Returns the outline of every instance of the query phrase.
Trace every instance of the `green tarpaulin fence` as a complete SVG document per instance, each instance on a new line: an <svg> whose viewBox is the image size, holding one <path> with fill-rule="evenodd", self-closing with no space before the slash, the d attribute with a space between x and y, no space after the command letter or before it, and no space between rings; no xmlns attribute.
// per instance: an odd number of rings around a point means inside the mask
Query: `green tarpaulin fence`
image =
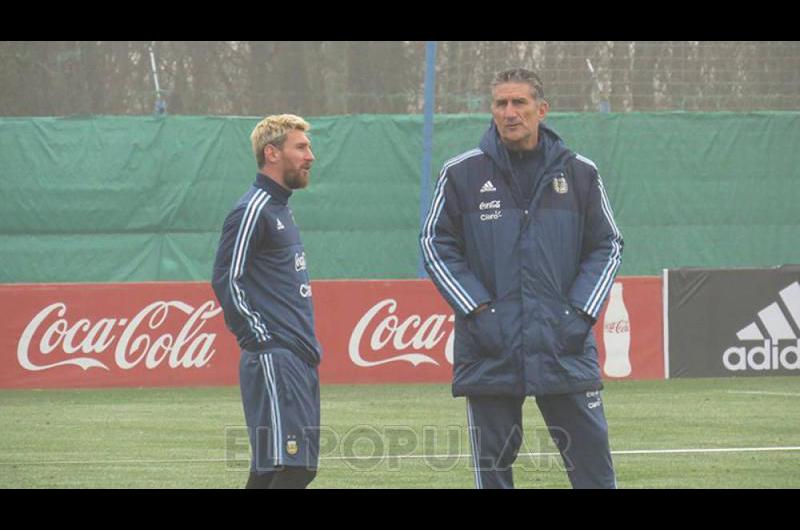
<svg viewBox="0 0 800 530"><path fill-rule="evenodd" d="M209 279L223 217L254 178L256 169L248 138L258 117L95 117L67 118L0 118L0 192L0 282L100 282ZM626 243L621 275L654 275L666 266L737 267L800 263L800 112L680 113L552 113L547 121L575 150L597 162ZM411 278L416 275L422 128L421 115L360 115L310 118L313 149L317 158L309 188L295 193L290 202L306 245L309 271L315 279L350 278ZM488 114L438 115L435 120L433 161L436 174L446 159L476 146L490 119Z"/></svg>

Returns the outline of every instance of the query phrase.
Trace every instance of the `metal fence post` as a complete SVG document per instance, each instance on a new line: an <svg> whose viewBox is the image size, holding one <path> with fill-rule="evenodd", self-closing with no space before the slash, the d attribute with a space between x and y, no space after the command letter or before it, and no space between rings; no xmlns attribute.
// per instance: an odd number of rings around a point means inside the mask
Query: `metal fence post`
<svg viewBox="0 0 800 530"><path fill-rule="evenodd" d="M424 114L423 137L423 151L421 167L420 208L420 232L421 232L431 204L431 186L430 177L432 158L432 151L435 90L435 68L437 45L437 41L427 41L426 46L426 65L424 87ZM421 250L419 248L417 278L426 278L427 274L425 270Z"/></svg>

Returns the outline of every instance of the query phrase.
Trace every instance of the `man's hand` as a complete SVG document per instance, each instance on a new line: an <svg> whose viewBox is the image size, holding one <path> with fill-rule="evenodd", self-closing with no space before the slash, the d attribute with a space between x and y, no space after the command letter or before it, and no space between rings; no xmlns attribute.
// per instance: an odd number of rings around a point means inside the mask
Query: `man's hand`
<svg viewBox="0 0 800 530"><path fill-rule="evenodd" d="M560 325L561 345L563 354L574 355L582 354L586 340L593 327L595 320L590 315L579 309L571 306L572 316L569 309L565 309L564 316Z"/></svg>
<svg viewBox="0 0 800 530"><path fill-rule="evenodd" d="M467 325L471 333L480 346L483 355L493 357L502 355L504 350L504 340L498 313L491 307L489 303L484 303L479 306L468 316Z"/></svg>
<svg viewBox="0 0 800 530"><path fill-rule="evenodd" d="M596 319L581 309L577 308L574 308L575 312L583 318L593 326L596 322Z"/></svg>
<svg viewBox="0 0 800 530"><path fill-rule="evenodd" d="M490 307L488 303L484 303L480 305L470 314L470 316L474 316L489 308Z"/></svg>

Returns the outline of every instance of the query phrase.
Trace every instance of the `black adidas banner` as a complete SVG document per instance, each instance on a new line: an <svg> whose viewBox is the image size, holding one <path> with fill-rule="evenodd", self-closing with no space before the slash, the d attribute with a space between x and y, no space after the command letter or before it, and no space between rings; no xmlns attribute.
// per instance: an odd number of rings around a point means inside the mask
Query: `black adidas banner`
<svg viewBox="0 0 800 530"><path fill-rule="evenodd" d="M672 269L664 271L665 372L669 378L677 377L786 375L800 374L800 265L785 265L768 269Z"/></svg>

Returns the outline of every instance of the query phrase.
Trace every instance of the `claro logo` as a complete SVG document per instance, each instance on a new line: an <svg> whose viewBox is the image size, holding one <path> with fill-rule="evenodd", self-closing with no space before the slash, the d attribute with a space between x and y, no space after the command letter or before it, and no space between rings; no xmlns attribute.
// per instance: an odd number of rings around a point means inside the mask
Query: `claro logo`
<svg viewBox="0 0 800 530"><path fill-rule="evenodd" d="M774 302L758 312L758 319L737 332L737 338L749 346L733 346L725 350L722 356L723 365L728 370L737 372L751 370L757 371L785 369L790 370L800 370L800 341L795 331L800 325L800 283L795 282L779 292L780 300ZM781 301L785 309L781 307Z"/></svg>

